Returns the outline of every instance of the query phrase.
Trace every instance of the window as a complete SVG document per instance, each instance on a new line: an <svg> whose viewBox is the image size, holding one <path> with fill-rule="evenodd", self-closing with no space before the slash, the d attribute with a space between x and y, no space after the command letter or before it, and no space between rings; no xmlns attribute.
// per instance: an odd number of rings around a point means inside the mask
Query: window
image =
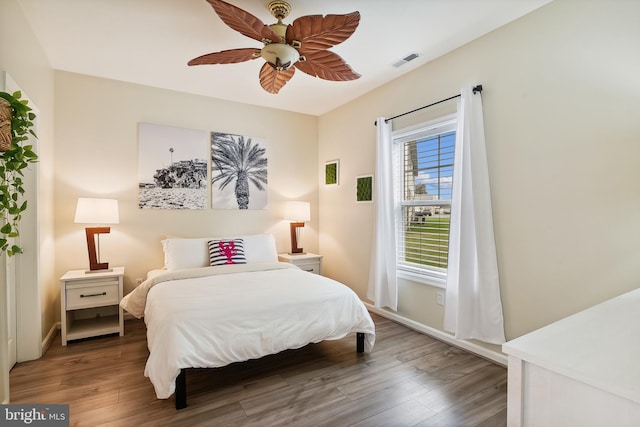
<svg viewBox="0 0 640 427"><path fill-rule="evenodd" d="M396 183L396 221L398 241L397 256L398 275L442 287L446 284L446 273L448 258L449 234L455 141L456 137L456 116L449 116L437 121L424 124L414 128L394 132L394 148Z"/></svg>

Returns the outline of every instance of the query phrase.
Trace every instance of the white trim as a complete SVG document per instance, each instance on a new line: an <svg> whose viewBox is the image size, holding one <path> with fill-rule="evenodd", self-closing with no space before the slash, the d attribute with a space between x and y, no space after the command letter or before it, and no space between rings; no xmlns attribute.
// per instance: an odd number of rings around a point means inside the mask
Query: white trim
<svg viewBox="0 0 640 427"><path fill-rule="evenodd" d="M395 321L409 328L425 334L442 341L475 354L481 357L506 367L508 359L504 353L495 351L488 349L466 340L460 340L449 334L394 313L390 312L386 310L377 308L367 302L363 302L369 311L391 320Z"/></svg>
<svg viewBox="0 0 640 427"><path fill-rule="evenodd" d="M443 289L446 289L446 272L441 277L437 277L437 272L433 271L428 271L420 270L412 271L399 266L397 272L397 277L401 279L408 280L412 281Z"/></svg>
<svg viewBox="0 0 640 427"><path fill-rule="evenodd" d="M393 143L403 143L411 140L444 133L452 130L456 130L456 126L458 118L457 112L430 121L413 126L397 130L392 132Z"/></svg>
<svg viewBox="0 0 640 427"><path fill-rule="evenodd" d="M41 355L43 356L50 347L57 334L57 332L61 327L61 322L55 322L50 329L47 335L44 339L41 344Z"/></svg>
<svg viewBox="0 0 640 427"><path fill-rule="evenodd" d="M406 234L404 220L404 209L408 207L443 206L448 206L451 212L451 199L425 200L405 200L404 193L405 168L404 157L401 153L407 143L451 132L457 132L458 113L454 113L430 121L394 131L392 133L394 152L397 156L393 171L395 183L394 188L396 195L395 214L397 258L397 277L410 280L444 289L446 289L447 275L447 269L423 265L413 265L404 261L406 254L405 242ZM401 255L400 248L404 248ZM438 159L438 168L440 164Z"/></svg>
<svg viewBox="0 0 640 427"><path fill-rule="evenodd" d="M16 290L15 288L16 334L17 340L16 361L21 362L38 359L42 356L41 350L42 340L42 315L41 304L42 300L41 291L43 284L40 269L40 228L36 225L40 223L40 212L38 208L39 192L38 180L39 162L30 167L23 180L27 189L24 198L29 204L30 208L23 213L20 228L21 232L20 241L21 247L30 246L32 250L15 256ZM40 111L28 95L6 71L5 73L5 91L10 93L20 90L23 99L28 100L29 105L36 116L34 120L34 132L38 134ZM31 137L28 142L34 146L34 151L38 153L38 139Z"/></svg>

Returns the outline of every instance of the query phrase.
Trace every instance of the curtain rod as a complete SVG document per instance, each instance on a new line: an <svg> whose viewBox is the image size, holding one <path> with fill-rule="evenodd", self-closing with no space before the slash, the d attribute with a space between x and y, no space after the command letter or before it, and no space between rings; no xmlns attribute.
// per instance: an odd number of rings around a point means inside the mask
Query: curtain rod
<svg viewBox="0 0 640 427"><path fill-rule="evenodd" d="M410 114L447 101L457 98L461 96L461 94L458 94L447 98L415 109L389 118L385 118L385 123L391 120ZM478 92L482 92L483 88L481 84L473 87L472 91L474 95ZM377 125L377 121L375 121L373 125Z"/></svg>

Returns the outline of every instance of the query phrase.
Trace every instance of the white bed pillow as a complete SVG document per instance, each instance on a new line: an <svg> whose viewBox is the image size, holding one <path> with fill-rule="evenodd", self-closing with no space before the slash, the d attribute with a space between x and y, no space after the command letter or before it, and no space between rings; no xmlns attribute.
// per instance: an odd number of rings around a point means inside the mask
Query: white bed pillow
<svg viewBox="0 0 640 427"><path fill-rule="evenodd" d="M168 238L161 241L164 253L164 268L171 270L205 267L209 266L209 260L208 241L218 239L243 239L246 263L277 262L278 260L277 251L274 238L272 234L259 234L255 235L226 237L188 238Z"/></svg>
<svg viewBox="0 0 640 427"><path fill-rule="evenodd" d="M164 268L168 270L203 267L207 266L209 262L208 257L208 238L170 238L161 241L164 253Z"/></svg>
<svg viewBox="0 0 640 427"><path fill-rule="evenodd" d="M273 234L257 234L255 235L242 236L238 237L244 240L244 246L245 256L248 263L278 262L278 257L275 240Z"/></svg>

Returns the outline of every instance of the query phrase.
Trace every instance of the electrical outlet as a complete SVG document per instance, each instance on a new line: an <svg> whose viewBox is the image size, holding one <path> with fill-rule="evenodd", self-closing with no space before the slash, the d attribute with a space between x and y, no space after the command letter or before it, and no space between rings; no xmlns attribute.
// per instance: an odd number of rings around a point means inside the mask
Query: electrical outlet
<svg viewBox="0 0 640 427"><path fill-rule="evenodd" d="M444 292L442 291L438 291L436 295L437 297L437 304L443 306L444 306Z"/></svg>

